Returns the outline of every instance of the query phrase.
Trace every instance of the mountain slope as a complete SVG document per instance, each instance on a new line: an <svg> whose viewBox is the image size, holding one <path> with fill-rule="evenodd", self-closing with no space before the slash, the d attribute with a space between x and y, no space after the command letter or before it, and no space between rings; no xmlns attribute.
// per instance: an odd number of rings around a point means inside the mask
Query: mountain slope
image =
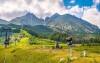
<svg viewBox="0 0 100 63"><path fill-rule="evenodd" d="M60 16L58 13L56 13L50 17L46 17L45 20L46 25L47 24L55 19Z"/></svg>
<svg viewBox="0 0 100 63"><path fill-rule="evenodd" d="M38 33L49 33L53 31L50 27L42 25L30 26L24 25L23 28L26 29L32 30Z"/></svg>
<svg viewBox="0 0 100 63"><path fill-rule="evenodd" d="M31 13L27 13L26 15L19 17L16 18L11 20L10 23L18 25L29 25L33 26L38 25L42 25L44 20L36 17L35 15Z"/></svg>
<svg viewBox="0 0 100 63"><path fill-rule="evenodd" d="M67 14L63 15L58 16L58 17L47 24L49 26L55 30L61 30L67 32L65 31L72 33L96 33L100 32L100 29L96 26L84 20L78 18L74 16Z"/></svg>
<svg viewBox="0 0 100 63"><path fill-rule="evenodd" d="M5 20L0 19L0 24L9 24L9 22Z"/></svg>

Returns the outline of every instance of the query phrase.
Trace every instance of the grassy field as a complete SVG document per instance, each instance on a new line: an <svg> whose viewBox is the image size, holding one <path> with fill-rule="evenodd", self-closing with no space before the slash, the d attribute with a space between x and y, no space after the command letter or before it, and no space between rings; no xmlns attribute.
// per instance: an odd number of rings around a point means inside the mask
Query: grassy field
<svg viewBox="0 0 100 63"><path fill-rule="evenodd" d="M24 34L23 34L23 32L21 34L26 35L24 37L20 38L21 35L20 35L20 33L19 34L13 34L11 38L10 45L7 48L4 48L3 42L4 42L4 37L3 38L0 38L0 63L100 63L100 46L75 46L73 47L72 56L71 58L69 57L70 56L70 53L69 53L69 46L67 46L67 44L60 42L59 45L62 46L62 49L52 49L52 46L55 46L55 41L52 40L49 40L50 39L34 38L34 37L32 39L34 39L34 40L31 40L31 41L29 40L29 37L32 37L32 36L30 36L30 34L29 34L26 31L24 31ZM83 56L83 51L85 50L86 51L86 57ZM18 40L16 41L14 40L16 36ZM34 44L30 45L30 43L29 42L33 42ZM15 42L16 42L16 45L15 45Z"/></svg>
<svg viewBox="0 0 100 63"><path fill-rule="evenodd" d="M46 45L48 46L42 45L21 45L13 46L15 45L10 45L5 49L3 45L0 45L0 63L100 63L100 46L79 46L73 47L73 56L70 60L69 57L69 47L65 46L67 45L62 44L63 48L61 49L52 49L52 45ZM86 50L87 56L85 57L83 57L83 51Z"/></svg>

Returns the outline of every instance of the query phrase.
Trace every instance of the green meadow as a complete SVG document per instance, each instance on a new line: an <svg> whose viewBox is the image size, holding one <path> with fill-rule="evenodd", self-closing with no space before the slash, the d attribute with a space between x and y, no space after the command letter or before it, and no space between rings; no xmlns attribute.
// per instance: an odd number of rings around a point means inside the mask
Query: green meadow
<svg viewBox="0 0 100 63"><path fill-rule="evenodd" d="M10 45L6 48L4 48L4 45L0 45L0 63L100 63L100 46L75 46L73 47L72 56L70 59L69 54L69 47L65 45L67 44L61 44L62 48L63 49L51 49L53 48L51 47L56 45L30 45L23 43L25 44L20 44L18 45L17 43L16 47L14 44ZM86 57L83 56L83 51L86 50Z"/></svg>
<svg viewBox="0 0 100 63"><path fill-rule="evenodd" d="M16 33L12 34L11 38L10 43L7 47L6 49L4 46L4 41L5 37L1 37L0 40L0 63L100 63L100 46L84 46L80 44L74 44L76 45L72 47L72 57L70 57L70 50L68 44L63 42L59 42L59 46L62 46L62 48L55 48L55 43L56 41L48 39L41 38L37 38L31 35L25 31L23 30L22 29L20 33ZM84 57L83 53L85 49L86 53L86 56ZM20 37L21 36L23 37Z"/></svg>

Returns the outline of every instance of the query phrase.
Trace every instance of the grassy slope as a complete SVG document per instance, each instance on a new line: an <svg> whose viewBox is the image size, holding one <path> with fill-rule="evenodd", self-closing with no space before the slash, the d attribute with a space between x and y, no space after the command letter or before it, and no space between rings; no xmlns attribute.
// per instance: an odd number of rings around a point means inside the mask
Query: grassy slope
<svg viewBox="0 0 100 63"><path fill-rule="evenodd" d="M100 46L83 46L85 47L81 46L73 47L74 51L73 49L73 60L71 61L67 60L69 59L69 48L65 46L67 45L63 43L61 43L59 44L63 46L63 49L52 49L52 45L53 47L55 43L56 42L51 40L45 39L35 38L34 42L38 43L35 45L29 45L28 41L29 42L28 38L29 39L28 37L24 37L19 40L21 41L16 43L17 45L18 46L14 46L14 40L13 42L12 40L13 44L12 42L8 47L8 48L5 49L3 45L1 45L2 44L4 44L1 42L4 42L1 38L0 43L1 43L0 45L0 63L71 63L69 62L74 63L100 63ZM83 57L83 50L86 50L87 52L87 57ZM27 35L30 35L25 32L25 31L23 32ZM46 46L46 48L43 47Z"/></svg>
<svg viewBox="0 0 100 63"><path fill-rule="evenodd" d="M30 45L24 46L20 46L16 45L18 46L11 45L7 47L9 48L5 49L2 44L1 46L0 44L0 63L5 63L3 62L8 63L60 63L60 60L62 60L62 63L70 63L70 62L69 60L68 62L69 52L68 46L65 50L65 48L63 49L58 49L44 48L44 46L38 46L40 45L32 46L34 45L28 46ZM87 55L88 53L87 57L83 57L82 54L83 51L80 51L82 50L80 49L85 47L74 47L73 55L74 59L75 60L71 61L71 63L81 63L79 62L84 63L99 63L100 61L100 52L98 53L92 52L87 50ZM98 52L100 50L100 46L98 46L93 49L94 47L91 47L91 48L92 50L99 48ZM88 47L86 48L84 49L90 49L90 48L90 47Z"/></svg>

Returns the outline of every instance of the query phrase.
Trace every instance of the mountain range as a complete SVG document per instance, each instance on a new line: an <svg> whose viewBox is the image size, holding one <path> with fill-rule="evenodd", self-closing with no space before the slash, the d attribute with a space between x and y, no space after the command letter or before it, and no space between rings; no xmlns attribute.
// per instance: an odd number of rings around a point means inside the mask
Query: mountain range
<svg viewBox="0 0 100 63"><path fill-rule="evenodd" d="M99 27L88 22L82 19L81 19L69 14L59 15L61 14L56 13L50 17L47 17L44 19L36 17L33 13L27 13L26 15L19 17L17 17L8 22L8 21L0 19L0 24L7 24L5 25L9 24L22 25L27 25L34 26L41 25L45 27L48 27L49 29L49 27L55 31L63 32L76 33L99 33L100 31ZM40 28L41 30L41 27Z"/></svg>
<svg viewBox="0 0 100 63"><path fill-rule="evenodd" d="M10 23L18 25L29 25L33 26L38 25L42 25L44 20L40 18L37 18L34 14L30 13L27 13L25 16L17 17L11 20Z"/></svg>

